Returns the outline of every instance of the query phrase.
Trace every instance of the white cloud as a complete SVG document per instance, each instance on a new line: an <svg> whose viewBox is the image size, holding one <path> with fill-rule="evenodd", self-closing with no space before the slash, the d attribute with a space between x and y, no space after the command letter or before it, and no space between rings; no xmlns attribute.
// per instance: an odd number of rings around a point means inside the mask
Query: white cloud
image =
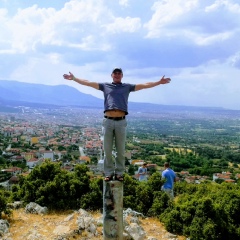
<svg viewBox="0 0 240 240"><path fill-rule="evenodd" d="M45 45L62 46L87 50L101 50L105 51L111 49L111 46L106 37L105 31L109 33L117 33L126 32L133 33L141 28L141 18L121 17L115 17L110 10L104 5L104 1L95 0L83 1L71 0L65 4L63 8L57 11L53 8L40 8L36 5L23 9L18 9L16 15L11 18L6 16L7 12L6 10L0 14L4 19L6 23L2 26L6 28L6 33L0 41L6 41L11 45L6 49L1 51L6 53L7 52L24 53L28 51L34 51L39 44ZM127 4L127 1L121 3Z"/></svg>
<svg viewBox="0 0 240 240"><path fill-rule="evenodd" d="M63 70L70 65L66 64L64 66L61 60L61 56L60 56L56 54L48 54L50 55L45 55L44 58L30 57L27 62L25 62L20 65L11 73L10 78L15 80L16 79L19 81L33 83L44 83L50 85L63 84L65 83L62 77L62 70Z"/></svg>
<svg viewBox="0 0 240 240"><path fill-rule="evenodd" d="M141 19L139 18L133 18L129 17L123 18L117 17L119 18L115 18L113 23L108 24L104 26L102 26L106 28L107 32L114 33L130 32L131 33L135 32L141 28Z"/></svg>
<svg viewBox="0 0 240 240"><path fill-rule="evenodd" d="M82 23L90 22L97 23L100 19L100 21L104 20L102 18L104 14L107 19L108 17L108 12L103 3L105 1L101 0L92 0L84 1L72 0L68 2L67 2L62 9L58 12L56 17L58 18L60 22L64 22L65 21L68 23L72 22L75 23L77 22Z"/></svg>
<svg viewBox="0 0 240 240"><path fill-rule="evenodd" d="M119 5L125 6L125 7L129 6L129 0L119 0Z"/></svg>
<svg viewBox="0 0 240 240"><path fill-rule="evenodd" d="M149 22L144 25L148 30L149 31L147 35L147 37L159 37L161 34L161 29L166 25L172 22L173 21L175 21L180 17L190 11L196 8L198 3L198 0L162 0L164 1L159 1L155 2L152 8L154 12L152 18Z"/></svg>
<svg viewBox="0 0 240 240"><path fill-rule="evenodd" d="M239 13L240 5L227 0L209 1L188 0L190 1L179 0L175 1L171 0L156 1L152 8L154 11L151 20L143 25L148 31L146 38L165 38L169 39L178 38L178 41L186 41L191 40L192 44L203 45L201 46L211 45L217 42L222 42L232 38L239 29L239 23L240 17Z"/></svg>
<svg viewBox="0 0 240 240"><path fill-rule="evenodd" d="M207 12L215 11L221 8L221 7L225 7L228 10L234 13L240 13L240 5L236 3L232 3L231 1L225 0L216 0L213 4L206 7L205 10Z"/></svg>
<svg viewBox="0 0 240 240"><path fill-rule="evenodd" d="M227 59L227 63L228 62L230 66L237 67L239 70L240 68L240 51L236 52L233 56L231 56Z"/></svg>
<svg viewBox="0 0 240 240"><path fill-rule="evenodd" d="M221 42L228 39L232 37L234 33L232 32L226 32L214 34L201 34L193 32L187 32L185 33L184 33L186 37L192 39L192 41L196 43L197 45L204 46L211 45L217 42Z"/></svg>
<svg viewBox="0 0 240 240"><path fill-rule="evenodd" d="M173 90L173 95L177 94L180 104L196 106L222 107L235 109L239 109L238 102L240 94L240 84L239 79L240 69L234 69L226 62L222 63L219 61L212 61L193 69L191 68L187 68L183 69L181 73L176 76L176 85ZM192 74L197 70L198 68L199 73Z"/></svg>
<svg viewBox="0 0 240 240"><path fill-rule="evenodd" d="M215 11L217 9L222 5L223 5L223 3L225 2L221 1L218 0L213 3L213 4L206 7L205 10L207 12Z"/></svg>
<svg viewBox="0 0 240 240"><path fill-rule="evenodd" d="M83 37L81 40L81 42L75 44L67 43L66 45L73 48L79 48L79 49L92 51L96 50L107 51L111 49L111 45L103 42L102 44L101 41L98 42L99 37L98 39L98 37L94 35L90 35L90 36ZM97 41L98 43L97 45Z"/></svg>
<svg viewBox="0 0 240 240"><path fill-rule="evenodd" d="M102 4L102 1L90 0L86 2L84 1L80 1L72 0L65 4L63 8L58 11L52 8L40 8L36 5L23 9L19 9L16 15L11 18L6 18L6 11L1 11L3 12L0 16L5 17L5 26L8 30L8 34L4 35L2 41L5 39L11 42L12 49L13 49L17 52L25 53L24 52L35 49L35 45L39 43L46 44L56 45L60 46L66 44L74 39L75 43L71 46L79 46L76 44L81 44L88 49L91 47L85 43L89 42L91 46L99 43L99 39L96 39L94 43L88 39L90 35L99 32L99 27L95 25L98 23L105 23L104 16L108 19L108 14L110 16Z"/></svg>
<svg viewBox="0 0 240 240"><path fill-rule="evenodd" d="M19 9L16 15L12 18L7 18L5 26L8 28L9 34L2 39L11 43L11 47L16 53L18 52L23 53L29 50L32 50L35 44L43 39L44 41L46 29L49 29L45 22L48 17L54 14L55 10L53 9L41 9L37 8L37 4L33 6L25 9ZM52 35L52 31L48 31L48 35Z"/></svg>
<svg viewBox="0 0 240 240"><path fill-rule="evenodd" d="M3 21L4 21L6 16L8 12L7 9L0 9L0 20Z"/></svg>
<svg viewBox="0 0 240 240"><path fill-rule="evenodd" d="M110 74L112 68L116 66L124 67L124 82L139 83L155 81L165 74L173 79L171 84L154 88L131 94L130 100L165 104L207 106L222 106L232 108L239 108L240 84L239 78L240 74L240 50L239 36L240 6L237 0L159 0L152 4L141 0L121 0L117 1L99 0L67 0L64 5L58 3L58 7L54 8L54 3L58 0L54 0L46 8L43 1L38 5L32 5L25 2L23 8L20 1L16 1L14 5L20 7L16 9L8 8L0 8L0 79L8 79L36 83L44 83L49 85L66 84L73 86L83 92L102 97L102 92L70 82L63 81L62 74L72 71L76 76L95 81L111 81Z"/></svg>

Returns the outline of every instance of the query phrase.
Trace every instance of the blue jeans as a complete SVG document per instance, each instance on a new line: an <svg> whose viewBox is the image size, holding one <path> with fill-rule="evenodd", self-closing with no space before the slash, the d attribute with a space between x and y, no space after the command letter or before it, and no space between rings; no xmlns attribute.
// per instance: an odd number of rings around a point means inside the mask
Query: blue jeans
<svg viewBox="0 0 240 240"><path fill-rule="evenodd" d="M124 173L125 169L125 151L126 131L127 123L126 119L116 121L111 119L108 119L104 118L103 120L102 127L103 137L104 159L104 170L105 176L109 176L114 174L121 175ZM114 162L112 158L113 144L114 143L115 143L116 151L115 165L114 167Z"/></svg>

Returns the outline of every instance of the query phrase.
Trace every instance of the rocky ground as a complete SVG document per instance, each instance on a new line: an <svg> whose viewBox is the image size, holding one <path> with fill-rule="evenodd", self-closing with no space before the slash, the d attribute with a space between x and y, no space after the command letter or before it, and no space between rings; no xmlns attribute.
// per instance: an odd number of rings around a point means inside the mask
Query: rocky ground
<svg viewBox="0 0 240 240"><path fill-rule="evenodd" d="M26 213L25 209L21 208L21 209L14 210L11 219L7 219L10 225L9 232L4 234L0 239L7 240L67 240L80 239L85 240L89 239L94 240L99 239L103 239L102 230L103 229L102 224L96 224L96 229L94 235L89 231L80 231L79 224L79 215L82 214L78 211L70 211L62 213L34 214L30 213ZM146 239L150 240L173 239L184 240L184 237L174 235L166 231L163 226L157 219L151 218L139 218L138 225L142 228L145 233L145 237L137 236L132 239L139 240ZM101 213L90 213L93 217L98 223L102 218ZM128 218L130 225L131 225L130 221Z"/></svg>

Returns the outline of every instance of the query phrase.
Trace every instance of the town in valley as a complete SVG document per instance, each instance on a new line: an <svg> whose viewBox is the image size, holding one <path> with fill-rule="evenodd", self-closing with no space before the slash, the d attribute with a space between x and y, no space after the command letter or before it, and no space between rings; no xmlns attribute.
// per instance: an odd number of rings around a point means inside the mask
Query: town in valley
<svg viewBox="0 0 240 240"><path fill-rule="evenodd" d="M125 158L126 164L126 173L137 179L137 168L147 161L148 176L157 171L162 171L164 162L169 160L173 169L177 172L178 180L199 184L205 181L214 181L236 183L240 176L240 111L211 109L207 111L201 110L163 111L140 111L134 110L127 116L128 126ZM102 143L102 125L103 111L98 108L83 108L71 107L41 108L18 106L18 113L0 112L0 177L1 185L11 190L11 184L17 184L19 175L27 175L35 167L47 160L52 162L61 163L62 169L73 172L76 164L86 164L89 168L89 174L94 178L103 176L103 161L104 155Z"/></svg>

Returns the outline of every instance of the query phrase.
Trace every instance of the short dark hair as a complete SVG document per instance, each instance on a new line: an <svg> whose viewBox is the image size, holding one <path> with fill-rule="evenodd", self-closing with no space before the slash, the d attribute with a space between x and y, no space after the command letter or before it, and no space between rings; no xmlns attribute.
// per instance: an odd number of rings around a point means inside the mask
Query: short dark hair
<svg viewBox="0 0 240 240"><path fill-rule="evenodd" d="M123 73L122 69L120 68L114 68L112 71L112 73L114 73L118 72Z"/></svg>
<svg viewBox="0 0 240 240"><path fill-rule="evenodd" d="M143 165L147 165L148 164L144 162Z"/></svg>
<svg viewBox="0 0 240 240"><path fill-rule="evenodd" d="M170 166L169 162L165 162L164 165L164 167L168 167L167 168Z"/></svg>

